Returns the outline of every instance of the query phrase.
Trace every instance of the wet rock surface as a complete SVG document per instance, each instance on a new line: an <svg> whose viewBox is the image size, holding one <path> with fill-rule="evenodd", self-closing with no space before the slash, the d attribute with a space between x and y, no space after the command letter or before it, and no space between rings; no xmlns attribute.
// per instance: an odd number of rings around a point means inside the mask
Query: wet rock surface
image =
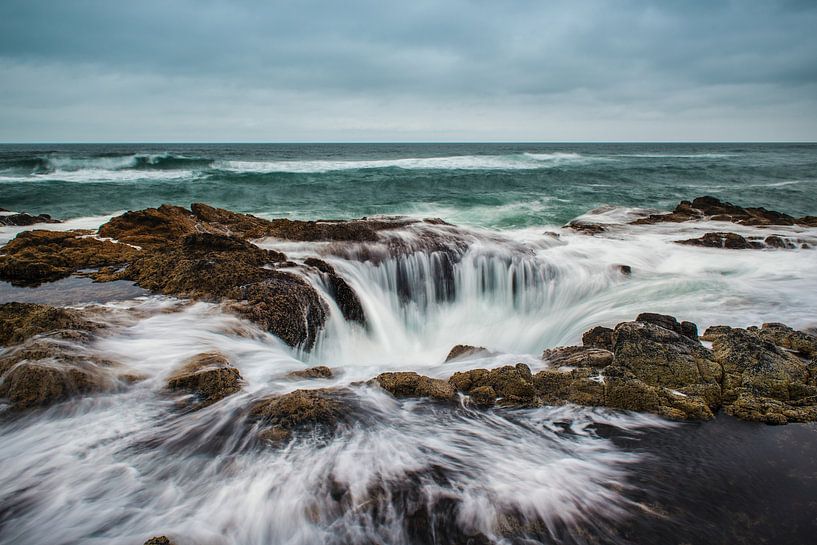
<svg viewBox="0 0 817 545"><path fill-rule="evenodd" d="M361 303L356 293L346 281L336 273L333 267L325 261L315 258L307 258L304 262L304 264L312 267L321 272L330 294L336 302L344 317L348 321L356 322L362 325L366 326L366 317Z"/></svg>
<svg viewBox="0 0 817 545"><path fill-rule="evenodd" d="M23 303L6 303L0 305L0 346L16 344L34 336L45 333L58 334L65 331L69 334L85 331L91 331L102 327L98 323L87 319L81 312L70 309L58 308L46 305Z"/></svg>
<svg viewBox="0 0 817 545"><path fill-rule="evenodd" d="M274 442L286 440L297 430L308 429L318 429L329 432L348 419L351 413L351 404L343 392L335 389L315 389L313 390L296 390L286 394L273 396L256 401L250 409L250 415L259 421L261 427L260 438Z"/></svg>
<svg viewBox="0 0 817 545"><path fill-rule="evenodd" d="M61 223L61 221L53 218L47 214L32 215L24 212L22 213L0 214L0 226L28 226L41 223L52 224ZM0 212L7 212L5 211L0 209Z"/></svg>
<svg viewBox="0 0 817 545"><path fill-rule="evenodd" d="M302 370L294 371L287 374L288 378L309 379L332 378L334 375L333 371L327 366L317 366Z"/></svg>
<svg viewBox="0 0 817 545"><path fill-rule="evenodd" d="M483 354L487 355L489 352L486 348L482 347L467 345L455 345L450 351L445 360L447 362L461 358Z"/></svg>
<svg viewBox="0 0 817 545"><path fill-rule="evenodd" d="M170 390L189 392L196 397L194 408L203 408L241 390L242 378L239 371L231 365L229 361L224 355L217 353L202 353L191 358L182 364L167 380L167 385Z"/></svg>
<svg viewBox="0 0 817 545"><path fill-rule="evenodd" d="M655 214L631 222L639 225L669 222L681 222L708 219L706 220L730 222L743 225L757 226L774 225L782 226L801 225L812 225L813 218L809 217L795 218L786 214L766 209L762 207L751 207L745 208L723 201L711 196L696 197L693 201L681 201L672 212L664 214Z"/></svg>
<svg viewBox="0 0 817 545"><path fill-rule="evenodd" d="M381 374L371 381L398 398L407 397L426 397L443 401L452 401L455 397L454 387L445 380L435 379L420 375L415 372L391 372Z"/></svg>
<svg viewBox="0 0 817 545"><path fill-rule="evenodd" d="M33 230L20 233L0 250L0 280L5 280L16 286L33 286L67 277L80 270L120 266L134 258L138 251L129 245L93 238L93 231L57 231Z"/></svg>

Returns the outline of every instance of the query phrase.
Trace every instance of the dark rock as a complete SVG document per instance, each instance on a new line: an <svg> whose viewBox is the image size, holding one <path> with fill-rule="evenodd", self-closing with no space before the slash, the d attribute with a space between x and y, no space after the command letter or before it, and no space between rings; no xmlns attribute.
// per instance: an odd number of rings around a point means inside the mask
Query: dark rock
<svg viewBox="0 0 817 545"><path fill-rule="evenodd" d="M786 214L761 208L744 208L727 202L723 202L713 196L696 197L693 201L682 201L672 212L665 214L655 214L645 218L641 218L631 223L638 224L651 224L665 222L682 222L694 220L708 219L715 221L725 221L745 225L792 225L803 222L807 224L808 218L797 219Z"/></svg>
<svg viewBox="0 0 817 545"><path fill-rule="evenodd" d="M612 351L613 347L613 329L601 326L597 326L586 332L582 335L582 344L587 347L603 349Z"/></svg>
<svg viewBox="0 0 817 545"><path fill-rule="evenodd" d="M471 402L478 407L485 407L485 408L494 406L496 401L497 395L494 389L490 386L480 386L470 390L469 395Z"/></svg>
<svg viewBox="0 0 817 545"><path fill-rule="evenodd" d="M330 294L336 302L344 317L348 321L353 321L365 326L366 322L365 312L357 295L348 283L343 278L339 276L331 265L324 261L316 258L308 258L303 262L307 265L315 268L323 274L324 280Z"/></svg>
<svg viewBox="0 0 817 545"><path fill-rule="evenodd" d="M614 358L613 354L610 350L583 346L571 346L567 347L559 347L552 349L546 349L542 355L542 359L549 362L552 367L574 367L603 368L612 363Z"/></svg>
<svg viewBox="0 0 817 545"><path fill-rule="evenodd" d="M455 389L449 382L420 375L415 372L390 372L378 375L373 381L397 398L412 397L429 397L437 400L450 401L455 398Z"/></svg>
<svg viewBox="0 0 817 545"><path fill-rule="evenodd" d="M686 245L705 247L729 249L758 249L764 246L760 243L749 240L742 236L734 233L724 232L715 232L713 233L708 233L698 238L676 241L676 243Z"/></svg>
<svg viewBox="0 0 817 545"><path fill-rule="evenodd" d="M603 225L595 223L591 223L580 220L571 220L566 227L583 234L589 235L593 236L607 231L607 227Z"/></svg>
<svg viewBox="0 0 817 545"><path fill-rule="evenodd" d="M94 239L91 231L55 231L35 230L22 232L2 248L0 258L0 280L5 280L17 286L33 286L67 277L79 270L121 265L133 258L139 251L128 245Z"/></svg>
<svg viewBox="0 0 817 545"><path fill-rule="evenodd" d="M287 376L292 378L307 379L332 378L334 376L332 370L326 366L317 366L302 370L294 371L287 374Z"/></svg>
<svg viewBox="0 0 817 545"><path fill-rule="evenodd" d="M8 214L4 215L0 214L0 226L28 226L40 223L46 223L50 224L61 223L61 221L51 218L51 216L47 214L42 214L34 216L27 213L17 213L15 214ZM0 210L1 212L7 212L4 210Z"/></svg>
<svg viewBox="0 0 817 545"><path fill-rule="evenodd" d="M169 390L182 390L194 394L198 399L195 408L202 408L240 391L242 378L238 370L230 364L226 357L217 353L201 353L189 359L166 380Z"/></svg>
<svg viewBox="0 0 817 545"><path fill-rule="evenodd" d="M605 391L605 386L592 369L584 367L565 372L556 370L544 370L539 372L533 377L537 392L542 402L549 405L556 405L564 403L572 403L590 406L606 406Z"/></svg>
<svg viewBox="0 0 817 545"><path fill-rule="evenodd" d="M81 312L69 309L56 308L46 305L22 303L6 303L0 305L0 346L16 344L37 335L62 331L89 331L97 329L102 326L86 319Z"/></svg>
<svg viewBox="0 0 817 545"><path fill-rule="evenodd" d="M628 265L618 264L614 265L613 266L614 270L625 276L630 276L632 273L632 267Z"/></svg>
<svg viewBox="0 0 817 545"><path fill-rule="evenodd" d="M691 322L686 321L679 323L676 318L672 316L653 313L642 313L637 316L636 321L644 323L650 323L669 330L694 340L698 340L697 329L697 325Z"/></svg>
<svg viewBox="0 0 817 545"><path fill-rule="evenodd" d="M455 345L450 351L445 360L446 362L470 356L481 354L489 354L488 350L483 347L480 347L468 345Z"/></svg>
<svg viewBox="0 0 817 545"><path fill-rule="evenodd" d="M284 219L276 219L271 221L267 235L288 240L305 241L335 241L358 242L371 242L378 241L378 232L404 227L411 224L418 223L418 220L407 218L393 218L371 219L363 218L358 220L342 221L323 220L313 221L304 221Z"/></svg>
<svg viewBox="0 0 817 545"><path fill-rule="evenodd" d="M797 247L794 243L791 242L787 239L778 235L770 235L765 238L764 242L766 246L774 248L787 249L793 249Z"/></svg>

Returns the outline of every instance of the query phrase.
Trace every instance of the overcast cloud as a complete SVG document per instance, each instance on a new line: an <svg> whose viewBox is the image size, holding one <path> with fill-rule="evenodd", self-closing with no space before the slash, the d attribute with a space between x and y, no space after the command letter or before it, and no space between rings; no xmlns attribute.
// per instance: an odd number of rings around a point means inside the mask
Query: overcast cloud
<svg viewBox="0 0 817 545"><path fill-rule="evenodd" d="M94 0L0 0L0 141L450 141L817 140L817 2L811 1L509 1L466 0L408 1L320 0L304 1L144 0L137 2Z"/></svg>

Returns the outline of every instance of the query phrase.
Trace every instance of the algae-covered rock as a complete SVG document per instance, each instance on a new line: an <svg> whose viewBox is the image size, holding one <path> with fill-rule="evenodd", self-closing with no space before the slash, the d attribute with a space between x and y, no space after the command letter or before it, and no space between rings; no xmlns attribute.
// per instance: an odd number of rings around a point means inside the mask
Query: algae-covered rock
<svg viewBox="0 0 817 545"><path fill-rule="evenodd" d="M550 369L538 372L533 376L536 389L542 403L550 405L556 405L564 403L572 403L591 406L602 406L606 405L605 396L605 386L593 369L585 367L567 371L562 371Z"/></svg>
<svg viewBox="0 0 817 545"><path fill-rule="evenodd" d="M801 331L795 330L781 323L765 323L759 328L753 326L746 329L755 334L762 339L771 342L776 345L793 351L806 358L813 358L817 357L817 336Z"/></svg>
<svg viewBox="0 0 817 545"><path fill-rule="evenodd" d="M435 379L420 375L415 372L391 372L379 374L373 381L397 398L410 397L427 397L438 400L449 401L455 399L455 391L453 386L444 380Z"/></svg>
<svg viewBox="0 0 817 545"><path fill-rule="evenodd" d="M150 538L144 542L144 545L175 545L175 543L166 536L156 536Z"/></svg>
<svg viewBox="0 0 817 545"><path fill-rule="evenodd" d="M597 326L589 330L582 335L582 343L585 347L602 349L612 351L613 347L613 329L601 326Z"/></svg>
<svg viewBox="0 0 817 545"><path fill-rule="evenodd" d="M259 420L264 428L262 438L271 439L276 436L280 440L287 438L295 430L306 428L317 428L330 431L347 418L350 408L348 403L338 391L330 389L316 389L314 390L296 390L286 394L267 397L256 402L250 409L250 414Z"/></svg>
<svg viewBox="0 0 817 545"><path fill-rule="evenodd" d="M288 373L287 376L291 378L309 379L332 378L334 375L332 370L326 366L315 366L307 369L294 371Z"/></svg>
<svg viewBox="0 0 817 545"><path fill-rule="evenodd" d="M489 386L493 389L502 405L527 406L536 406L538 402L537 395L530 369L527 365L521 363L514 366L505 366L491 370L479 369L455 373L448 381L458 390L470 395L473 390L480 387Z"/></svg>
<svg viewBox="0 0 817 545"><path fill-rule="evenodd" d="M5 398L14 410L20 410L49 405L80 395L117 389L127 377L121 375L124 370L116 363L93 354L73 342L57 337L41 337L30 339L3 352L0 356L0 398Z"/></svg>
<svg viewBox="0 0 817 545"><path fill-rule="evenodd" d="M5 280L17 286L33 286L67 277L79 270L121 265L129 261L139 252L131 246L93 238L92 231L57 231L33 230L20 233L3 247L0 254L0 280Z"/></svg>
<svg viewBox="0 0 817 545"><path fill-rule="evenodd" d="M61 223L61 221L53 218L48 214L32 215L24 212L22 213L0 214L0 226L29 226L40 223L54 224ZM0 208L0 212L6 212L6 211Z"/></svg>
<svg viewBox="0 0 817 545"><path fill-rule="evenodd" d="M559 347L545 350L542 355L542 359L548 362L551 366L558 367L580 367L601 368L605 367L613 362L614 355L610 350L597 348L592 348L585 346L570 346L568 347Z"/></svg>
<svg viewBox="0 0 817 545"><path fill-rule="evenodd" d="M67 331L88 331L100 328L100 324L87 320L80 311L70 309L58 308L46 305L14 302L10 303L0 304L0 346L16 344L36 335L52 332Z"/></svg>
<svg viewBox="0 0 817 545"><path fill-rule="evenodd" d="M704 395L712 407L717 406L720 402L720 383L722 372L720 365L714 361L712 353L697 341L653 323L633 322L626 322L618 325L614 332L614 343L615 365L627 370L636 378L651 386L673 389L684 392L691 387L695 387L695 393Z"/></svg>
<svg viewBox="0 0 817 545"><path fill-rule="evenodd" d="M241 376L239 371L231 365L226 357L218 353L201 353L189 359L166 380L169 390L182 390L193 394L199 399L195 407L200 408L209 405L241 390Z"/></svg>

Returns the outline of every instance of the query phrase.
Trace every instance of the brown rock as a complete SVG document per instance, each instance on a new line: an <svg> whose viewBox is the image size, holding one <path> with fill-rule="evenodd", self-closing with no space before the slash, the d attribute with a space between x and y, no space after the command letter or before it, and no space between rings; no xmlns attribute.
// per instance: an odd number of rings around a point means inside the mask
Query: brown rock
<svg viewBox="0 0 817 545"><path fill-rule="evenodd" d="M51 218L51 216L47 214L42 214L34 216L27 213L18 213L16 214L12 214L0 215L0 225L5 226L28 226L40 223L46 223L50 224L61 223L61 221ZM5 210L0 210L1 211L5 212Z"/></svg>
<svg viewBox="0 0 817 545"><path fill-rule="evenodd" d="M450 401L455 398L455 391L453 386L444 380L434 379L420 375L415 372L391 372L378 375L373 381L397 398L412 397L429 397L437 400Z"/></svg>
<svg viewBox="0 0 817 545"><path fill-rule="evenodd" d="M491 370L479 369L455 373L448 381L458 390L470 395L474 389L489 385L500 399L501 404L505 405L526 406L534 406L538 404L537 395L530 369L527 365L521 363L514 366L506 366Z"/></svg>
<svg viewBox="0 0 817 545"><path fill-rule="evenodd" d="M600 368L605 367L613 362L614 356L610 350L597 348L592 348L585 346L570 346L544 350L542 355L542 359L549 362L553 367L577 367Z"/></svg>
<svg viewBox="0 0 817 545"><path fill-rule="evenodd" d="M365 326L366 322L365 312L357 295L348 283L343 278L339 276L331 265L324 261L316 258L307 258L303 263L315 268L322 273L324 281L330 294L336 302L344 317L348 321L353 321Z"/></svg>
<svg viewBox="0 0 817 545"><path fill-rule="evenodd" d="M286 375L293 378L308 379L332 378L333 374L332 370L326 366L317 366L301 370L293 371Z"/></svg>
<svg viewBox="0 0 817 545"><path fill-rule="evenodd" d="M686 245L716 248L731 249L756 249L764 247L761 243L749 240L738 234L726 232L716 232L712 233L708 233L698 238L676 241L676 243Z"/></svg>
<svg viewBox="0 0 817 545"><path fill-rule="evenodd" d="M250 414L259 419L266 428L275 428L286 431L291 431L307 427L317 427L329 430L333 429L346 418L349 411L348 405L338 391L327 389L318 389L314 390L296 390L290 393L261 399L251 407ZM282 432L271 432L280 436Z"/></svg>
<svg viewBox="0 0 817 545"><path fill-rule="evenodd" d="M487 348L468 345L455 345L450 351L445 360L445 362L450 362L450 361L483 353L488 354Z"/></svg>
<svg viewBox="0 0 817 545"><path fill-rule="evenodd" d="M582 337L582 342L585 347L595 348L609 350L613 350L613 330L607 327L597 326L584 333Z"/></svg>
<svg viewBox="0 0 817 545"><path fill-rule="evenodd" d="M806 358L813 358L817 357L817 336L804 332L795 330L781 323L764 323L759 329L755 327L750 327L746 329L755 334L761 338L776 345L793 351Z"/></svg>
<svg viewBox="0 0 817 545"><path fill-rule="evenodd" d="M127 245L91 238L92 233L88 231L70 231L60 232L54 231L34 230L21 233L2 248L0 259L0 280L5 280L17 286L33 286L67 277L79 270L121 265L133 258L139 252L134 248Z"/></svg>
<svg viewBox="0 0 817 545"><path fill-rule="evenodd" d="M165 536L158 536L148 539L143 545L175 545L175 543Z"/></svg>
<svg viewBox="0 0 817 545"><path fill-rule="evenodd" d="M50 333L68 331L89 331L97 329L101 326L84 318L81 312L75 310L58 308L46 305L22 303L6 303L0 305L0 345L10 345L19 343L31 337L45 333Z"/></svg>
<svg viewBox="0 0 817 545"><path fill-rule="evenodd" d="M593 236L607 231L607 227L600 224L587 222L580 220L571 220L566 227L583 234L589 235Z"/></svg>
<svg viewBox="0 0 817 545"><path fill-rule="evenodd" d="M182 390L195 394L198 399L195 408L202 408L240 391L242 378L238 370L230 365L226 357L218 353L201 353L189 359L166 380L169 390Z"/></svg>
<svg viewBox="0 0 817 545"><path fill-rule="evenodd" d="M673 212L665 214L656 214L631 222L635 224L651 224L665 222L680 222L703 219L707 218L714 221L724 221L747 225L793 225L801 221L807 221L807 218L796 219L788 215L774 211L770 211L764 208L744 208L727 202L723 202L713 196L696 197L693 201L682 201Z"/></svg>

